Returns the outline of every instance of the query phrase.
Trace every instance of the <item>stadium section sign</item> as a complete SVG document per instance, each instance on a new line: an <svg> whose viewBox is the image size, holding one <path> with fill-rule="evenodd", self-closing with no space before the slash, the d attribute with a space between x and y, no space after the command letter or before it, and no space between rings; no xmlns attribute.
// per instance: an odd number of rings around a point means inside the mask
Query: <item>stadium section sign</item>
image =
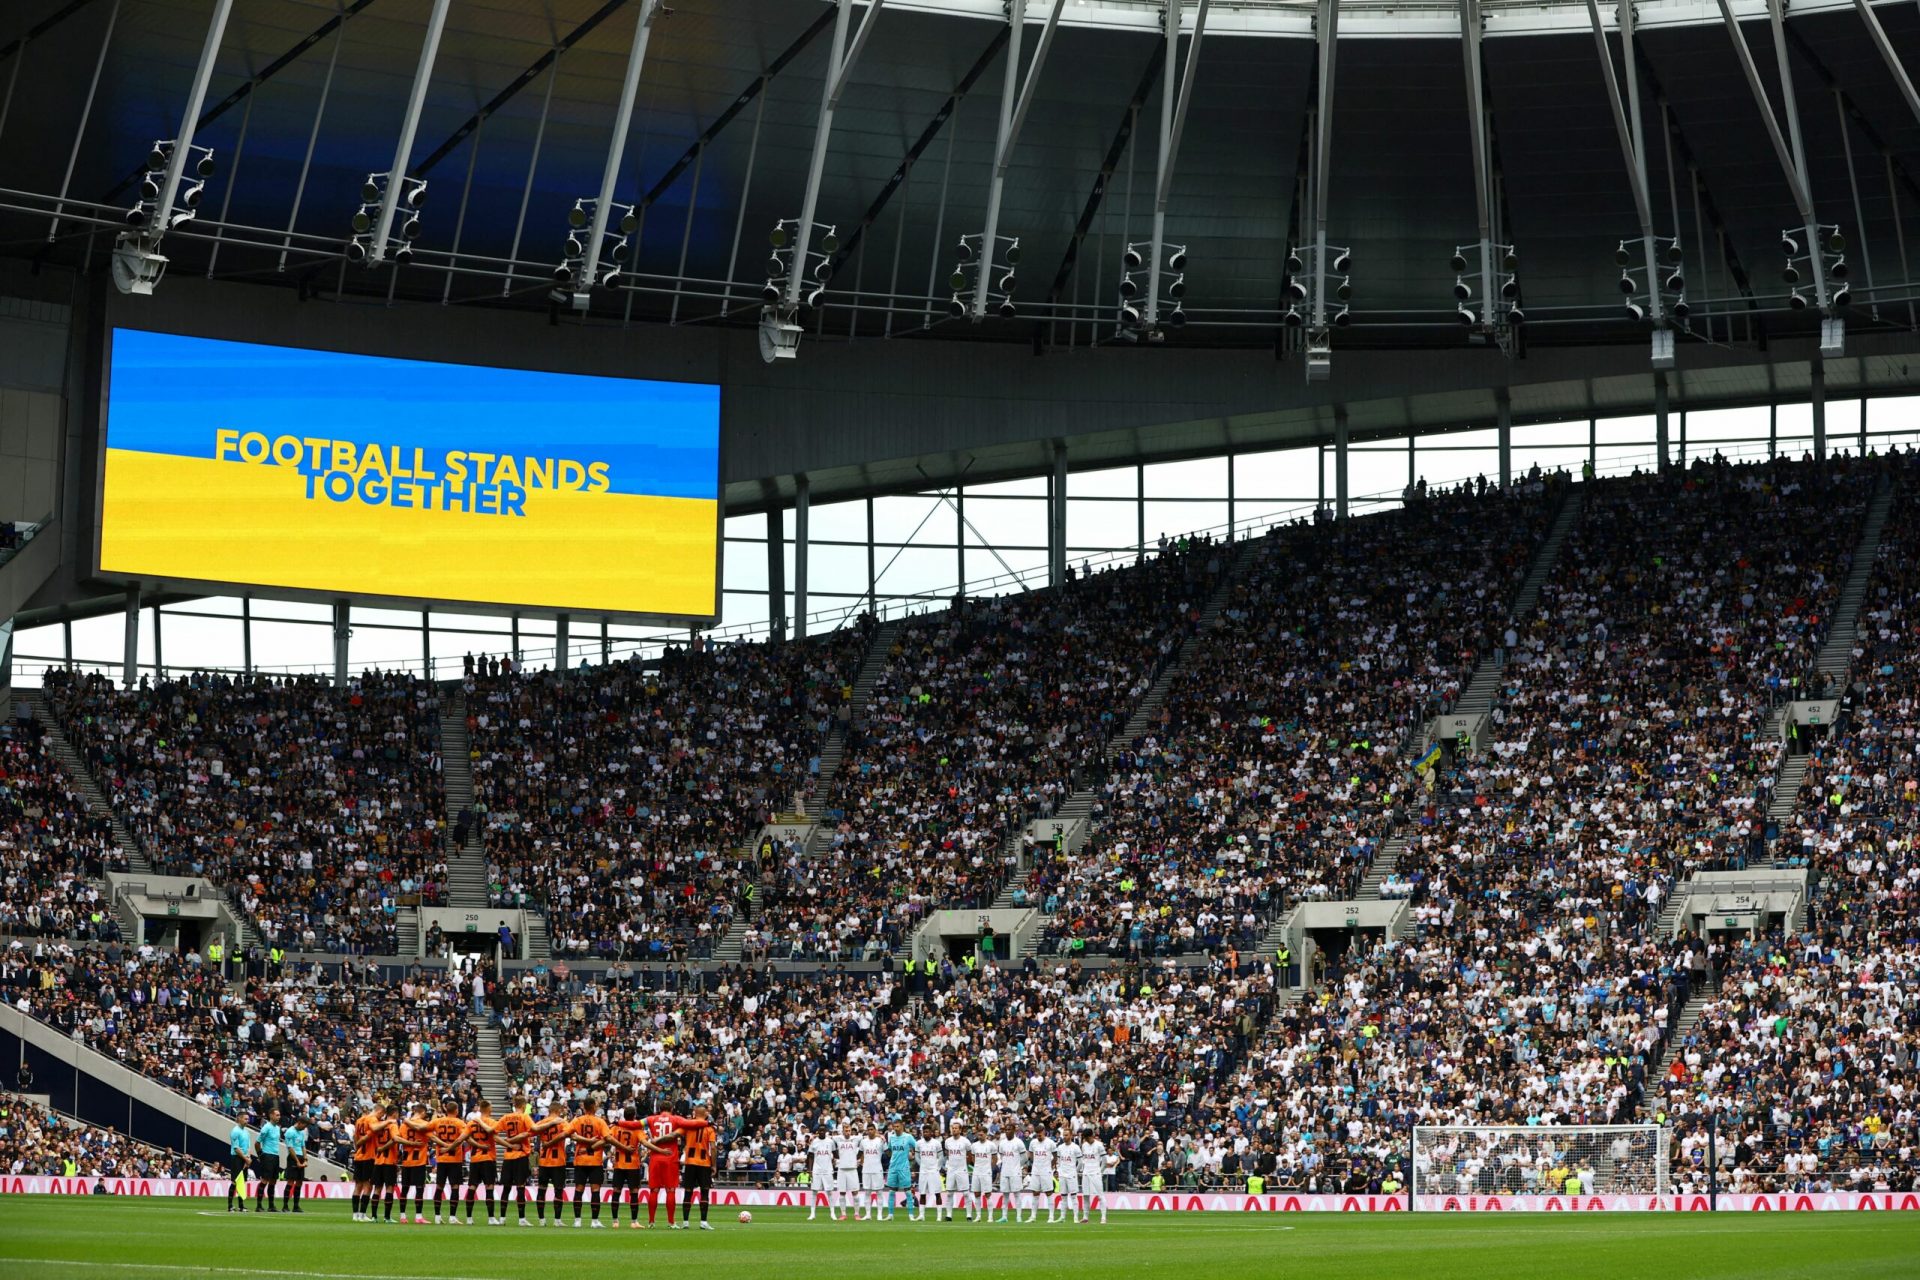
<svg viewBox="0 0 1920 1280"><path fill-rule="evenodd" d="M126 578L707 621L719 614L719 388L715 386L434 363L118 329L111 333L100 500L99 569Z"/></svg>
<svg viewBox="0 0 1920 1280"><path fill-rule="evenodd" d="M1406 1195L1158 1193L1103 1193L1109 1210L1142 1212L1337 1213L1407 1211ZM1466 1212L1707 1212L1712 1207L1706 1194L1667 1195L1424 1197L1421 1209ZM224 1197L228 1184L226 1179L105 1178L0 1176L0 1195L127 1195L161 1197ZM1721 1212L1864 1211L1920 1211L1920 1194L1909 1192L1835 1193L1719 1194L1718 1207ZM804 1189L716 1188L712 1199L715 1207L806 1207L819 1197ZM302 1194L309 1201L344 1197L352 1184L308 1182ZM562 1203L572 1199L567 1188L558 1189Z"/></svg>

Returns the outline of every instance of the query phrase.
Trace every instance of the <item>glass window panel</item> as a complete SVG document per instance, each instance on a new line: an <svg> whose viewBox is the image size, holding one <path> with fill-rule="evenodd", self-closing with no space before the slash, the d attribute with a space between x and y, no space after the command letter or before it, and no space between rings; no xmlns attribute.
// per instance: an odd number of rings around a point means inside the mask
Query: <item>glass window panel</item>
<svg viewBox="0 0 1920 1280"><path fill-rule="evenodd" d="M349 671L356 674L369 669L388 671L399 670L417 673L420 669L422 649L416 614L413 631L409 631L362 625L361 610L354 609L355 617L349 640Z"/></svg>
<svg viewBox="0 0 1920 1280"><path fill-rule="evenodd" d="M1071 473L1068 482L1068 499L1094 497L1129 498L1137 496L1138 470L1132 466Z"/></svg>
<svg viewBox="0 0 1920 1280"><path fill-rule="evenodd" d="M964 509L967 521L972 527L965 531L965 542L970 546L1045 546L1047 542L1047 503L1043 500L1026 499L974 501L970 491Z"/></svg>
<svg viewBox="0 0 1920 1280"><path fill-rule="evenodd" d="M1067 505L1067 542L1070 550L1128 548L1137 547L1139 535L1137 506L1131 503L1070 500Z"/></svg>
<svg viewBox="0 0 1920 1280"><path fill-rule="evenodd" d="M809 512L809 539L813 540L865 542L867 536L866 507L863 501L814 505Z"/></svg>
<svg viewBox="0 0 1920 1280"><path fill-rule="evenodd" d="M401 626L419 628L422 613L416 610L397 610L354 605L351 610L351 620L353 626Z"/></svg>
<svg viewBox="0 0 1920 1280"><path fill-rule="evenodd" d="M830 592L864 593L868 587L867 551L865 547L815 546L809 549L809 593Z"/></svg>
<svg viewBox="0 0 1920 1280"><path fill-rule="evenodd" d="M722 568L724 589L730 591L765 591L767 587L767 568L766 545L763 541L744 543L729 541L724 546Z"/></svg>
<svg viewBox="0 0 1920 1280"><path fill-rule="evenodd" d="M1243 503L1250 499L1311 498L1315 491L1315 467L1317 451L1314 447L1290 449L1238 455L1234 460L1236 500Z"/></svg>
<svg viewBox="0 0 1920 1280"><path fill-rule="evenodd" d="M432 627L453 632L505 633L509 630L510 622L506 616L491 614L473 614L443 610L431 611L429 622Z"/></svg>
<svg viewBox="0 0 1920 1280"><path fill-rule="evenodd" d="M764 591L750 592L739 592L727 591L724 597L721 625L729 630L744 625L764 629L768 620L767 598Z"/></svg>
<svg viewBox="0 0 1920 1280"><path fill-rule="evenodd" d="M951 512L936 495L896 495L875 498L875 541L887 543L950 541L953 524ZM945 511L944 516L934 514L937 508Z"/></svg>
<svg viewBox="0 0 1920 1280"><path fill-rule="evenodd" d="M163 655L168 672L222 668L239 669L244 661L242 627L237 620L200 618L164 611Z"/></svg>
<svg viewBox="0 0 1920 1280"><path fill-rule="evenodd" d="M1176 538L1187 534L1205 531L1223 533L1227 520L1227 506L1226 502L1161 502L1149 501L1145 504L1146 534L1149 551L1156 546L1160 537Z"/></svg>
<svg viewBox="0 0 1920 1280"><path fill-rule="evenodd" d="M330 627L300 623L256 620L253 625L253 651L256 669L269 672L330 672L332 668L332 636Z"/></svg>
<svg viewBox="0 0 1920 1280"><path fill-rule="evenodd" d="M237 618L241 615L243 602L239 596L209 596L162 607L170 614L177 611L200 613L210 613Z"/></svg>
<svg viewBox="0 0 1920 1280"><path fill-rule="evenodd" d="M766 533L766 518L761 512L752 514L728 516L724 521L724 536L730 539L738 537L752 538L764 541Z"/></svg>
<svg viewBox="0 0 1920 1280"><path fill-rule="evenodd" d="M1152 498L1192 498L1224 496L1227 483L1227 458L1222 456L1148 465L1145 469L1145 493ZM1073 494L1069 486L1069 498Z"/></svg>
<svg viewBox="0 0 1920 1280"><path fill-rule="evenodd" d="M878 589L882 594L905 595L925 594L948 595L955 589L956 566L955 555L951 549L909 547L880 553Z"/></svg>
<svg viewBox="0 0 1920 1280"><path fill-rule="evenodd" d="M1406 485L1406 457L1404 452L1349 452L1349 505L1364 499L1376 500L1398 505Z"/></svg>
<svg viewBox="0 0 1920 1280"><path fill-rule="evenodd" d="M967 592L975 596L994 596L1046 586L1047 579L1047 558L1044 550L1003 549L1000 556L1007 562L1005 568L996 560L977 551L970 552L968 563L970 577ZM984 579L977 577L976 561L983 558L987 560L992 573Z"/></svg>

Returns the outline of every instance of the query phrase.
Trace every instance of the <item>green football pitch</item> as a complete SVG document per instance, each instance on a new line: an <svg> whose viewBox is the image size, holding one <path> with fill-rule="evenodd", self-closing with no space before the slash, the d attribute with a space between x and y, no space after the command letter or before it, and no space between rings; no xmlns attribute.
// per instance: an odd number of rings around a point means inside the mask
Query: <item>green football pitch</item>
<svg viewBox="0 0 1920 1280"><path fill-rule="evenodd" d="M1920 1213L1632 1214L1467 1216L1298 1214L1283 1218L1217 1214L1115 1214L1106 1226L807 1222L803 1211L765 1208L744 1226L730 1212L711 1232L610 1230L355 1224L345 1203L317 1204L300 1216L227 1216L221 1200L129 1199L0 1196L0 1275L13 1280L184 1280L191 1276L327 1280L523 1280L526 1276L594 1280L652 1272L767 1280L924 1275L1051 1277L1193 1276L1216 1280L1238 1277L1387 1277L1393 1280L1480 1280L1513 1276L1766 1280L1793 1277L1920 1278Z"/></svg>

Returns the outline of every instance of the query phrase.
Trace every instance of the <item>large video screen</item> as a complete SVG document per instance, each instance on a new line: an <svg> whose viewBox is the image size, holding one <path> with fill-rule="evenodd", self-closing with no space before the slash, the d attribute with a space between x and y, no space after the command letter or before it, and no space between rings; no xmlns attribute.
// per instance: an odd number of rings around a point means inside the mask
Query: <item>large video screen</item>
<svg viewBox="0 0 1920 1280"><path fill-rule="evenodd" d="M131 577L410 599L692 619L716 617L719 537L719 390L717 386L459 365L299 349L117 328L111 336L99 541L101 571Z"/></svg>

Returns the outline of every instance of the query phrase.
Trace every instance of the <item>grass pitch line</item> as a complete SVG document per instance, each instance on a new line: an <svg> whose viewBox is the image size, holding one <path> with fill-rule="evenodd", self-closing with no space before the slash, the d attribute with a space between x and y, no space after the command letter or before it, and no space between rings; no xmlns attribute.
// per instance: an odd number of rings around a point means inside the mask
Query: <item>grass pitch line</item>
<svg viewBox="0 0 1920 1280"><path fill-rule="evenodd" d="M181 1265L140 1262L88 1261L69 1259L27 1258L8 1257L1 1260L12 1264L84 1268L92 1270L132 1271L146 1273L158 1272L291 1278L302 1280L421 1280L420 1275L396 1275L361 1272L336 1272L242 1268L214 1265ZM489 1280L491 1278L446 1276L436 1280Z"/></svg>

